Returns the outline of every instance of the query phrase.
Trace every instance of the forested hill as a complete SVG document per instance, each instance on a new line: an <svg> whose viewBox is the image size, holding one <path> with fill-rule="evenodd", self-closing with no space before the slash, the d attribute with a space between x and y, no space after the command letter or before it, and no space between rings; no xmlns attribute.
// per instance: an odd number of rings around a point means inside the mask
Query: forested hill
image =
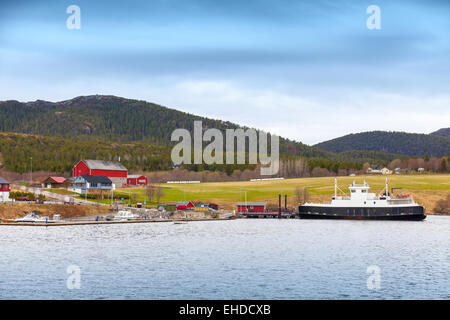
<svg viewBox="0 0 450 320"><path fill-rule="evenodd" d="M440 129L434 132L430 133L430 135L442 136L446 137L450 137L450 128L443 128L441 129Z"/></svg>
<svg viewBox="0 0 450 320"><path fill-rule="evenodd" d="M229 128L238 128L239 126L230 122L210 119L164 107L153 103L110 96L94 95L96 96L82 96L69 100L54 103L40 100L24 103L16 101L6 101L0 102L0 132L14 132L64 138L74 140L90 140L110 142L141 142L166 146L170 145L170 135L176 128L185 128L192 132L194 120L202 120L204 128L215 128L222 130ZM325 151L296 142L280 138L280 152L284 154L327 158L331 156Z"/></svg>
<svg viewBox="0 0 450 320"><path fill-rule="evenodd" d="M373 131L347 135L339 138L333 139L313 146L329 152L341 152L355 150L377 151L412 156L424 157L425 155L434 156L450 155L450 138L435 135L419 134L400 132Z"/></svg>

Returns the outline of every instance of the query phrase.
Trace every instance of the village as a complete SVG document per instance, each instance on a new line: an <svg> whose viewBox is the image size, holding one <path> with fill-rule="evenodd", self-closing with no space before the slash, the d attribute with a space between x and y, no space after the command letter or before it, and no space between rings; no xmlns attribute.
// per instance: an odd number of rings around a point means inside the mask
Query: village
<svg viewBox="0 0 450 320"><path fill-rule="evenodd" d="M30 183L10 182L0 176L0 218L3 223L27 223L32 222L57 224L62 222L69 223L112 223L138 221L182 221L207 219L252 218L298 218L298 205L307 201L309 197L307 187L287 195L291 192L276 187L277 183L290 183L295 180L281 178L251 179L252 187L243 191L241 182L233 183L241 185L235 195L225 201L220 201L214 192L219 192L225 185L218 183L215 187L205 186L211 192L211 196L199 197L195 192L186 194L186 189L191 190L195 184L200 185L201 181L167 181L165 185L151 183L145 174L130 174L128 169L119 161L107 161L82 159L74 165L70 177L50 175L33 181L30 173ZM390 175L399 176L404 174L399 168L375 167L368 166L365 170L365 177ZM265 185L272 185L262 201L260 196L255 197L255 192L260 194ZM168 196L164 194L175 185L179 193ZM416 174L423 174L423 168L419 168ZM315 200L323 200L327 198L315 196ZM350 174L347 178L353 179L356 174Z"/></svg>
<svg viewBox="0 0 450 320"><path fill-rule="evenodd" d="M136 174L129 174L127 168L121 163L117 161L89 160L80 160L73 168L72 177L68 178L61 176L49 176L38 183L23 185L13 184L0 176L0 203L18 206L26 204L31 205L41 205L40 209L49 204L53 209L45 213L50 213L52 217L46 216L42 218L35 212L23 212L26 216L15 219L11 217L2 218L2 223L28 223L35 222L56 225L61 225L63 219L69 218L70 224L79 224L107 222L128 222L135 221L152 222L164 220L178 221L233 218L240 214L252 217L262 214L266 217L271 217L276 214L267 212L266 202L238 202L235 210L226 210L223 206L210 202L196 202L188 200L160 203L159 196L157 203L137 202L134 198L133 187L139 187L144 188L150 186L147 176ZM64 214L70 206L94 207L98 209L78 217L73 214ZM199 181L171 181L168 183L194 183ZM284 218L288 210L285 202L285 207L281 210ZM122 190L126 187L130 192L115 192L119 189ZM21 206L19 210L25 207Z"/></svg>

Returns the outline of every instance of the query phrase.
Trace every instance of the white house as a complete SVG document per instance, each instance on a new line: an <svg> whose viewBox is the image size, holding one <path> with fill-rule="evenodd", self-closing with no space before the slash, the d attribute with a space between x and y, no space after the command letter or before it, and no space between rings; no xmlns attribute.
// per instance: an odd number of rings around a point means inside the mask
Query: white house
<svg viewBox="0 0 450 320"><path fill-rule="evenodd" d="M10 201L9 197L10 193L10 182L0 177L0 202L5 202Z"/></svg>
<svg viewBox="0 0 450 320"><path fill-rule="evenodd" d="M385 175L388 174L392 174L392 171L390 170L386 167L370 167L367 169L367 173L372 174L381 174Z"/></svg>

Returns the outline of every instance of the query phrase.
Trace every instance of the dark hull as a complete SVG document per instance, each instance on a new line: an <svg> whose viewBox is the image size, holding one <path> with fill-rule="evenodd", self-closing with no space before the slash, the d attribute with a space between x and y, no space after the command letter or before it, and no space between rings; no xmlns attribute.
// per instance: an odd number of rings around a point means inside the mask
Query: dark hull
<svg viewBox="0 0 450 320"><path fill-rule="evenodd" d="M426 217L424 207L420 206L400 207L382 207L372 208L364 207L348 208L332 207L310 206L299 206L299 217L302 219L335 219L358 220L388 220L411 221L417 221L424 220Z"/></svg>

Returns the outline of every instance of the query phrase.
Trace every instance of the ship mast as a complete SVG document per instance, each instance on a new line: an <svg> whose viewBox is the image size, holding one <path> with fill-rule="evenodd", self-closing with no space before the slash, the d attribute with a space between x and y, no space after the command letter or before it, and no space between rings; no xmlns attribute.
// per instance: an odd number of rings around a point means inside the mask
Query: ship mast
<svg viewBox="0 0 450 320"><path fill-rule="evenodd" d="M337 178L335 178L335 193L334 198L337 199Z"/></svg>

